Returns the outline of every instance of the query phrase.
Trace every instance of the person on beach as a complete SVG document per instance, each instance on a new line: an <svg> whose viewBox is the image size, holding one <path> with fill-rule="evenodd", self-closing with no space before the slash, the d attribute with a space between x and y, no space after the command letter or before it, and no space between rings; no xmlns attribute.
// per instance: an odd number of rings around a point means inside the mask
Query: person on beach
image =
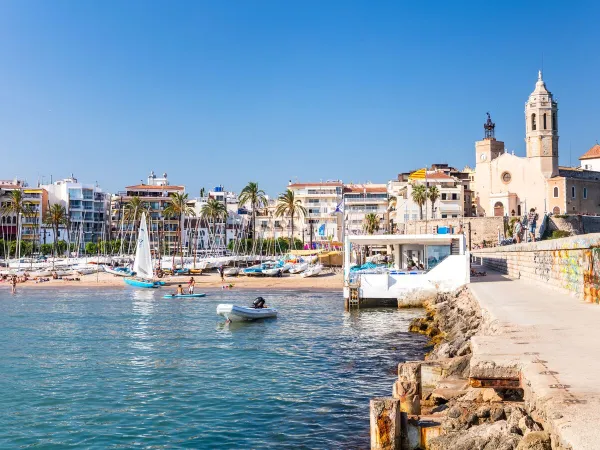
<svg viewBox="0 0 600 450"><path fill-rule="evenodd" d="M193 277L191 277L189 282L188 289L188 293L190 294L194 294L195 280Z"/></svg>
<svg viewBox="0 0 600 450"><path fill-rule="evenodd" d="M13 275L11 281L11 291L14 295L16 293L16 289L17 279L16 275Z"/></svg>
<svg viewBox="0 0 600 450"><path fill-rule="evenodd" d="M531 209L528 216L528 227L530 235L530 238L531 242L535 242L535 233L537 225L538 214L536 213L535 208L531 208Z"/></svg>
<svg viewBox="0 0 600 450"><path fill-rule="evenodd" d="M224 269L222 265L220 265L218 271L219 269L220 278L221 276L221 280L222 282L226 281L224 279Z"/></svg>
<svg viewBox="0 0 600 450"><path fill-rule="evenodd" d="M175 295L183 295L183 289L181 284L179 284L177 288L177 290Z"/></svg>

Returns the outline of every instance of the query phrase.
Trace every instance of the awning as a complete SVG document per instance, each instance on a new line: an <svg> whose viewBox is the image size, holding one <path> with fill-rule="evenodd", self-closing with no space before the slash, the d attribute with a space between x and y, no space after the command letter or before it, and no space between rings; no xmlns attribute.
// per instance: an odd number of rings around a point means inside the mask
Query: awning
<svg viewBox="0 0 600 450"><path fill-rule="evenodd" d="M296 256L306 256L319 254L324 252L328 250L320 249L316 249L314 250L291 250L289 253Z"/></svg>

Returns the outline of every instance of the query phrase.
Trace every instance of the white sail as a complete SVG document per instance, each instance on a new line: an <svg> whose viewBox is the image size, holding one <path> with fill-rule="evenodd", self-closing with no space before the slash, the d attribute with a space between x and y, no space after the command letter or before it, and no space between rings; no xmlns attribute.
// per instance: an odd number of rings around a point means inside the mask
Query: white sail
<svg viewBox="0 0 600 450"><path fill-rule="evenodd" d="M143 211L140 221L135 259L133 267L133 271L135 272L137 277L145 279L153 279L153 272L150 247L149 239L146 220L146 213Z"/></svg>

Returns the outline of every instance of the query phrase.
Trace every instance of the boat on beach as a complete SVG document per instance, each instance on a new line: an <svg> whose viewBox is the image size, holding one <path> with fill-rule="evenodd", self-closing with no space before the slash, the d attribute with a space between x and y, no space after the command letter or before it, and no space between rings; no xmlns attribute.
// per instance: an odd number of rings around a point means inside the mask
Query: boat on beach
<svg viewBox="0 0 600 450"><path fill-rule="evenodd" d="M309 267L303 272L301 274L302 277L311 277L318 276L323 271L324 267L322 264L317 264Z"/></svg>
<svg viewBox="0 0 600 450"><path fill-rule="evenodd" d="M261 319L277 317L277 310L273 308L257 308L241 306L229 304L219 304L217 307L217 314L222 316L232 322L251 321Z"/></svg>
<svg viewBox="0 0 600 450"><path fill-rule="evenodd" d="M297 274L303 272L307 269L308 269L309 265L308 263L297 263L290 268L289 272L292 274Z"/></svg>
<svg viewBox="0 0 600 450"><path fill-rule="evenodd" d="M130 277L134 275L134 272L130 269L126 267L112 267L104 265L105 266L102 266L105 272L112 274L116 276L126 277Z"/></svg>

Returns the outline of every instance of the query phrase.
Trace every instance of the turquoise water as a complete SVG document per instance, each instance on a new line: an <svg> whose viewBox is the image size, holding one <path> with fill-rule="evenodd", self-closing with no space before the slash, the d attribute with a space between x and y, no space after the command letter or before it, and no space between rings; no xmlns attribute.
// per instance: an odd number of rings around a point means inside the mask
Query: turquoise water
<svg viewBox="0 0 600 450"><path fill-rule="evenodd" d="M227 325L214 313L219 302L247 304L259 293L250 291L213 291L204 299L162 300L163 290L110 289L49 290L23 289L13 296L6 290L0 291L0 390L2 409L0 413L0 448L32 447L45 448L204 448L208 449L295 448L368 448L368 401L372 396L389 395L398 361L422 358L423 338L407 333L408 322L421 311L386 309L345 313L341 293L289 292L285 291L260 293L281 312L277 320Z"/></svg>

